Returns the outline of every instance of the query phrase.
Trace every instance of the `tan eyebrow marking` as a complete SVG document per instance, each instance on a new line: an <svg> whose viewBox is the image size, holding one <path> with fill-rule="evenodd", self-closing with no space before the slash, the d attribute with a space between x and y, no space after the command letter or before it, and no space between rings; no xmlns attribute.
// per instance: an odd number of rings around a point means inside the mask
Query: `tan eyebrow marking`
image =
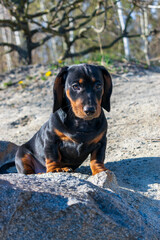
<svg viewBox="0 0 160 240"><path fill-rule="evenodd" d="M80 80L79 78L79 83L82 84L84 80L81 78Z"/></svg>
<svg viewBox="0 0 160 240"><path fill-rule="evenodd" d="M92 76L92 81L95 82L97 80L93 77Z"/></svg>

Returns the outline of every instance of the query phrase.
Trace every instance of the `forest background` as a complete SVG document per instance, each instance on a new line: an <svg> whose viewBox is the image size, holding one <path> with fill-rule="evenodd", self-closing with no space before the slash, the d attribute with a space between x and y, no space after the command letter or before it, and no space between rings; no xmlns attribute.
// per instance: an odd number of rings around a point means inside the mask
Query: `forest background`
<svg viewBox="0 0 160 240"><path fill-rule="evenodd" d="M38 63L47 64L62 64L66 63L95 62L101 63L107 65L114 60L130 60L143 63L147 67L153 63L159 64L160 60L160 0L129 0L125 1L115 0L61 0L0 0L0 72L7 71L19 66Z"/></svg>

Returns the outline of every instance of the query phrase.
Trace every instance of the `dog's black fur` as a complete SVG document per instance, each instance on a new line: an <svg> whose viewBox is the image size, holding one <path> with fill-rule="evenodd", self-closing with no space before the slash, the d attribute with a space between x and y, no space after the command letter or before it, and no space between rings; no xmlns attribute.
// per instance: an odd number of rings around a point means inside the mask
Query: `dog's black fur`
<svg viewBox="0 0 160 240"><path fill-rule="evenodd" d="M102 108L110 112L110 98L112 90L112 84L111 77L107 70L104 67L100 66L85 64L81 64L79 65L73 65L69 67L63 67L60 71L55 80L53 90L53 112L50 117L50 118L28 142L19 147L15 158L16 167L19 173L30 174L48 172L52 172L71 171L79 167L89 154L91 154L91 169L93 175L99 172L106 170L104 163L106 144L107 121Z"/></svg>

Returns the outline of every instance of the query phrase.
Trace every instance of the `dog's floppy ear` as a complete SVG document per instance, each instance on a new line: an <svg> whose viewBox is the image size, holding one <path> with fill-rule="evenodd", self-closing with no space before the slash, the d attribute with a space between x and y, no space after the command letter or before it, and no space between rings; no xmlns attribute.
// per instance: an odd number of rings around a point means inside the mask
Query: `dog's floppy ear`
<svg viewBox="0 0 160 240"><path fill-rule="evenodd" d="M67 71L68 67L66 66L64 67L62 67L59 72L54 82L53 91L53 113L58 110L58 109L62 107L63 102L64 90L65 80L67 75Z"/></svg>
<svg viewBox="0 0 160 240"><path fill-rule="evenodd" d="M104 81L104 93L102 97L102 104L101 104L103 108L109 112L110 110L110 99L112 91L112 81L111 76L108 71L107 71L105 67L101 66L99 66L100 69L102 73Z"/></svg>

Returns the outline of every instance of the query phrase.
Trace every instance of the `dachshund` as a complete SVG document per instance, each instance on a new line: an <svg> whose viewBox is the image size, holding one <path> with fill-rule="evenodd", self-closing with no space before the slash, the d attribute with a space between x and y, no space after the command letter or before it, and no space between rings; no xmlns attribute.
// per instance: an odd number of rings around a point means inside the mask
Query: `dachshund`
<svg viewBox="0 0 160 240"><path fill-rule="evenodd" d="M87 64L80 64L76 65L62 67L54 82L53 91L53 110L49 119L29 141L19 147L16 154L15 162L18 173L27 174L36 174L54 172L72 172L82 164L89 154L91 154L90 161L91 170L93 175L106 170L104 164L106 145L107 121L103 109L109 112L110 110L110 99L112 91L112 81L109 72L102 66Z"/></svg>

